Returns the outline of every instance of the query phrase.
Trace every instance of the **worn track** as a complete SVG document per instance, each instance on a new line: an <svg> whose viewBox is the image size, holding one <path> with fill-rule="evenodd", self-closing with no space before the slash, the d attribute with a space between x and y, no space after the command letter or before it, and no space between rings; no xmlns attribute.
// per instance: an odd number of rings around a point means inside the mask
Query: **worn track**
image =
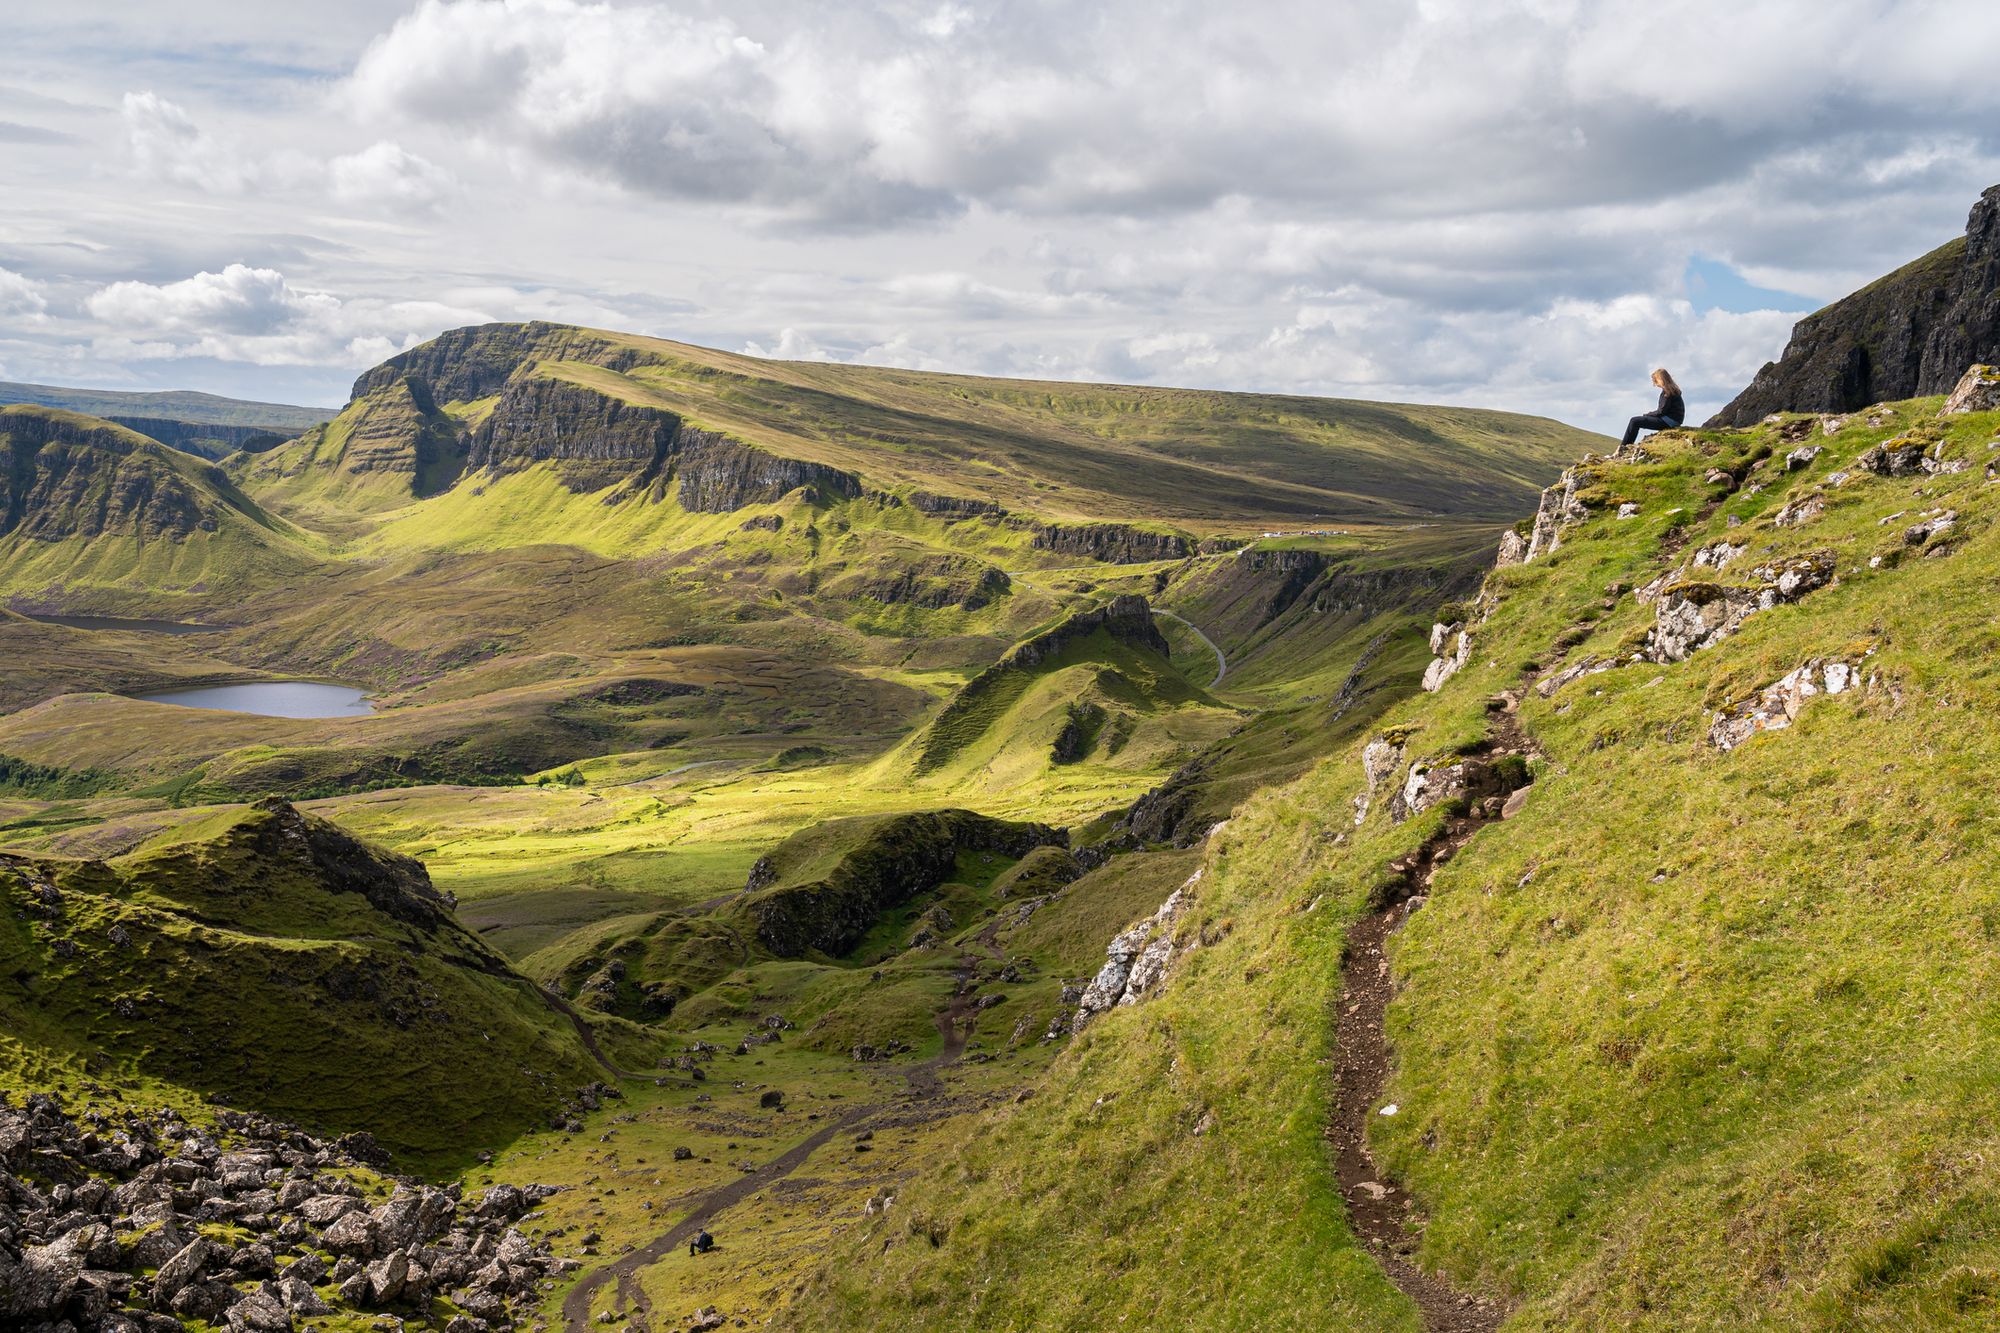
<svg viewBox="0 0 2000 1333"><path fill-rule="evenodd" d="M1393 1061L1384 1026L1386 1010L1396 991L1386 952L1387 940L1421 904L1438 866L1459 852L1485 825L1501 817L1475 806L1469 814L1453 818L1418 851L1394 864L1399 876L1387 902L1356 923L1349 933L1343 965L1343 992L1336 1025L1339 1068L1337 1103L1329 1134L1335 1146L1337 1174L1354 1230L1398 1288L1416 1303L1429 1333L1492 1333L1506 1316L1506 1306L1490 1297L1462 1290L1442 1276L1423 1270L1414 1261L1419 1222L1413 1198L1396 1182L1382 1175L1368 1147L1367 1132ZM1519 695L1510 695L1491 726L1489 755L1526 754L1529 750L1514 711Z"/></svg>

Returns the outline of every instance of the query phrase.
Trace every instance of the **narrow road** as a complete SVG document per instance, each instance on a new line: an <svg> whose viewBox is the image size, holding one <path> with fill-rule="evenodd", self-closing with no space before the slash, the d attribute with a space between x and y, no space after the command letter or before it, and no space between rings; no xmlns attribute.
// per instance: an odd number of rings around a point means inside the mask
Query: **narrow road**
<svg viewBox="0 0 2000 1333"><path fill-rule="evenodd" d="M595 1294L614 1282L627 1310L651 1311L636 1276L640 1271L677 1252L713 1218L791 1175L834 1136L856 1127L882 1109L875 1105L856 1106L762 1166L698 1196L693 1208L674 1225L643 1246L583 1276L564 1298L562 1311L567 1333L591 1333L591 1304ZM971 998L979 955L962 950L952 1002L933 1019L944 1043L938 1054L904 1071L913 1098L922 1101L936 1099L944 1092L939 1072L961 1058L969 1037L965 1020L976 1013ZM991 948L994 927L990 927L974 941Z"/></svg>
<svg viewBox="0 0 2000 1333"><path fill-rule="evenodd" d="M1228 664L1223 650L1199 628L1185 618L1176 613L1158 608L1153 608L1153 615L1180 623L1193 633L1216 656L1218 671L1208 687L1212 689L1222 683L1228 668Z"/></svg>
<svg viewBox="0 0 2000 1333"><path fill-rule="evenodd" d="M1393 1062L1383 1020L1396 991L1387 956L1387 940L1423 902L1438 868L1458 852L1486 825L1505 816L1517 793L1497 787L1478 793L1467 814L1453 818L1423 846L1389 864L1397 879L1386 903L1357 922L1349 932L1343 967L1343 992L1336 1021L1339 1093L1328 1135L1335 1145L1337 1174L1355 1232L1395 1284L1418 1305L1426 1333L1493 1333L1507 1314L1506 1307L1491 1298L1461 1290L1448 1279L1416 1264L1415 1202L1402 1186L1381 1172L1368 1145L1368 1129ZM1532 752L1515 714L1519 693L1508 696L1505 711L1494 716L1486 753L1494 757ZM1525 693L1533 673L1519 687Z"/></svg>

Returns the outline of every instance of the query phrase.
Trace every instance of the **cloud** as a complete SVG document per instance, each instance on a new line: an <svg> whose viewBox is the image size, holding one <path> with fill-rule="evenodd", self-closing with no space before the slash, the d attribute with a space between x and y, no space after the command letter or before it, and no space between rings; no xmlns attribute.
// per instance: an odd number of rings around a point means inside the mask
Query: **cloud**
<svg viewBox="0 0 2000 1333"><path fill-rule="evenodd" d="M121 112L133 165L141 175L217 193L239 193L254 187L264 174L263 164L241 148L223 142L202 131L183 107L150 91L128 92L122 99Z"/></svg>
<svg viewBox="0 0 2000 1333"><path fill-rule="evenodd" d="M398 211L427 212L435 209L457 188L452 174L394 142L379 141L362 151L333 158L328 167L334 197L346 204L383 207Z"/></svg>
<svg viewBox="0 0 2000 1333"><path fill-rule="evenodd" d="M31 323L45 323L48 303L39 284L12 270L0 266L0 316Z"/></svg>
<svg viewBox="0 0 2000 1333"><path fill-rule="evenodd" d="M199 357L263 365L360 367L370 365L451 326L485 321L489 317L477 309L426 301L344 300L328 292L296 289L276 270L233 264L218 272L203 272L165 285L128 281L107 285L88 297L85 308L104 327L94 344L108 355L141 360Z"/></svg>
<svg viewBox="0 0 2000 1333"><path fill-rule="evenodd" d="M432 212L458 188L451 173L394 141L382 140L355 152L324 159L296 147L262 151L204 132L185 108L150 91L126 93L121 111L133 167L141 176L221 195L281 192L308 196L323 193L339 204L376 211L418 214Z"/></svg>
<svg viewBox="0 0 2000 1333"><path fill-rule="evenodd" d="M1049 0L983 9L882 4L814 8L746 5L725 15L671 3L609 4L575 0L424 1L365 51L342 93L363 116L446 127L492 147L658 197L749 206L834 227L938 218L976 205L1041 215L1107 212L1140 216L1199 210L1231 197L1369 207L1380 216L1662 199L1711 185L1784 148L1915 111L1991 144L2000 91L1979 76L1939 84L1933 50L2000 41L2000 19L1969 3L1900 8L1853 0L1819 6L1699 2L1665 11L1650 0L1576 4L1435 0L1328 7L1302 0L1227 8L1181 0L1108 0L1085 15Z"/></svg>

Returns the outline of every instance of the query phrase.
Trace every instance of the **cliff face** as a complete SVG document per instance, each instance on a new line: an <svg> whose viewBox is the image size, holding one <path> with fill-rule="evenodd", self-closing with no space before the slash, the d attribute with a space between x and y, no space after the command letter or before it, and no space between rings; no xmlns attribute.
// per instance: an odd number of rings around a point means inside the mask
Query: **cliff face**
<svg viewBox="0 0 2000 1333"><path fill-rule="evenodd" d="M519 369L530 361L553 360L584 361L621 371L637 361L637 354L584 330L561 325L533 322L518 324L493 324L454 329L376 366L356 379L352 395L357 400L407 377L424 382L439 402L471 401L499 393Z"/></svg>
<svg viewBox="0 0 2000 1333"><path fill-rule="evenodd" d="M751 504L772 502L801 487L810 487L819 498L849 499L861 495L861 482L853 475L828 466L777 457L718 434L689 427L671 412L619 400L582 386L551 379L516 378L472 439L468 462L472 467L502 474L549 461L558 464L565 483L580 493L627 480L661 498L677 482L679 505L692 512L727 513Z"/></svg>
<svg viewBox="0 0 2000 1333"><path fill-rule="evenodd" d="M25 407L0 410L0 529L0 535L15 533L44 542L109 534L179 540L198 530L215 531L224 501L212 492L205 492L196 479L208 467L192 459L179 468L165 449L111 425L71 414ZM217 488L228 485L217 472L213 479Z"/></svg>
<svg viewBox="0 0 2000 1333"><path fill-rule="evenodd" d="M1748 388L1707 423L1711 426L1748 426L1776 411L1845 412L1877 402L1949 392L1971 363L2000 360L2000 186L1994 186L1971 209L1966 235L1799 322L1781 360L1766 364Z"/></svg>

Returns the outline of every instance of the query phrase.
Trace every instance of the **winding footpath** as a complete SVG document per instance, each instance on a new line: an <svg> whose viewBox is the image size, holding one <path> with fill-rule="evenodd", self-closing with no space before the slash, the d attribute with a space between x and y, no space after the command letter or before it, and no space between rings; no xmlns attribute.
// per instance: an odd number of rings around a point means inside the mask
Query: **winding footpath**
<svg viewBox="0 0 2000 1333"><path fill-rule="evenodd" d="M1338 1096L1329 1135L1335 1147L1337 1175L1355 1232L1397 1287L1417 1304L1427 1333L1493 1333L1509 1311L1492 1298L1459 1289L1449 1279L1421 1268L1413 1261L1418 1239L1416 1203L1402 1186L1382 1173L1368 1148L1367 1131L1393 1063L1383 1020L1396 989L1386 953L1387 940L1422 904L1438 867L1457 854L1484 826L1510 814L1526 787L1497 793L1507 799L1499 813L1485 813L1485 802L1476 802L1467 814L1454 817L1420 848L1390 864L1398 877L1386 903L1358 921L1349 933L1343 965L1343 993L1337 1018ZM1532 753L1514 710L1532 678L1531 674L1516 693L1508 694L1489 734L1488 757Z"/></svg>

